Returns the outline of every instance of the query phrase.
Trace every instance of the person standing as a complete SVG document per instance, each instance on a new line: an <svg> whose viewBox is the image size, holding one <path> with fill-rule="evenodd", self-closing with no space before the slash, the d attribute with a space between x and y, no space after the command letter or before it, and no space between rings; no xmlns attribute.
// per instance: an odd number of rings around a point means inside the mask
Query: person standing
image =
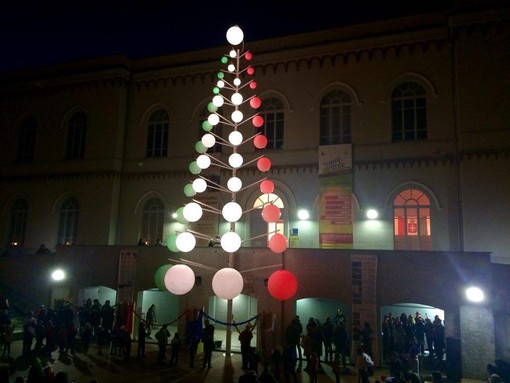
<svg viewBox="0 0 510 383"><path fill-rule="evenodd" d="M152 304L149 308L146 315L147 336L150 340L153 327L156 323L157 322L156 313L156 309L155 304Z"/></svg>
<svg viewBox="0 0 510 383"><path fill-rule="evenodd" d="M158 357L157 362L161 364L162 363L164 363L164 359L166 358L166 349L168 341L169 336L170 338L170 334L167 329L167 325L163 324L159 331L155 334L155 337L158 342Z"/></svg>
<svg viewBox="0 0 510 383"><path fill-rule="evenodd" d="M171 346L171 351L170 366L176 366L178 365L179 355L182 344L180 337L178 332L176 332L173 337L170 344Z"/></svg>
<svg viewBox="0 0 510 383"><path fill-rule="evenodd" d="M202 339L204 350L203 368L207 367L210 368L212 367L211 363L212 355L214 348L214 332L215 330L214 325L211 324L209 320L205 320L205 326L203 332L203 337Z"/></svg>
<svg viewBox="0 0 510 383"><path fill-rule="evenodd" d="M234 321L234 325L239 334L238 339L240 343L241 352L242 358L242 369L248 369L252 350L251 349L251 341L253 337L252 326L250 323L247 323L243 331L240 331ZM255 323L257 323L258 317Z"/></svg>
<svg viewBox="0 0 510 383"><path fill-rule="evenodd" d="M147 334L146 331L146 326L144 321L140 319L138 326L138 340L137 355L137 359L139 359L144 358L146 339Z"/></svg>
<svg viewBox="0 0 510 383"><path fill-rule="evenodd" d="M369 383L368 372L369 367L373 366L373 362L372 362L370 357L359 347L356 352L356 356L354 364L354 368L358 371L358 383Z"/></svg>

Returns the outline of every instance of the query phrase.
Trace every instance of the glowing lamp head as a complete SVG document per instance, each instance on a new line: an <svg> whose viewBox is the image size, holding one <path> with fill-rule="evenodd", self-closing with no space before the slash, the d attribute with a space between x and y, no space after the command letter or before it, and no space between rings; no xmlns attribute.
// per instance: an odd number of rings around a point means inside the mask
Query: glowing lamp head
<svg viewBox="0 0 510 383"><path fill-rule="evenodd" d="M164 277L164 284L167 290L173 294L177 295L181 295L185 294L190 291L193 287L195 282L195 275L193 271L189 266L185 265L174 265L167 270Z"/></svg>
<svg viewBox="0 0 510 383"><path fill-rule="evenodd" d="M167 239L167 243L166 241L167 247L171 252L175 252L175 253L179 252L179 250L176 245L176 241L177 235L176 233L172 233Z"/></svg>
<svg viewBox="0 0 510 383"><path fill-rule="evenodd" d="M262 210L262 218L268 223L273 223L277 222L280 218L281 214L280 208L277 206L273 204L269 204L265 206L264 206Z"/></svg>
<svg viewBox="0 0 510 383"><path fill-rule="evenodd" d="M216 142L214 135L213 135L209 133L203 135L201 140L203 145L207 148L210 148L214 146Z"/></svg>
<svg viewBox="0 0 510 383"><path fill-rule="evenodd" d="M238 203L234 202L230 202L226 204L225 204L222 210L222 214L226 221L231 222L236 222L241 218L242 214L242 209L240 205Z"/></svg>
<svg viewBox="0 0 510 383"><path fill-rule="evenodd" d="M227 31L226 35L227 41L231 44L235 46L240 44L243 40L244 38L244 34L242 30L239 26L231 26Z"/></svg>
<svg viewBox="0 0 510 383"><path fill-rule="evenodd" d="M235 130L230 133L228 138L230 143L235 146L237 146L241 144L243 140L243 135L239 131Z"/></svg>
<svg viewBox="0 0 510 383"><path fill-rule="evenodd" d="M250 101L250 106L254 109L258 109L261 105L261 101L259 97L253 97Z"/></svg>
<svg viewBox="0 0 510 383"><path fill-rule="evenodd" d="M236 92L232 94L231 99L232 103L237 106L242 104L243 100L243 96L240 93Z"/></svg>
<svg viewBox="0 0 510 383"><path fill-rule="evenodd" d="M377 210L373 209L369 209L366 214L367 218L371 220L377 219L378 218L378 214Z"/></svg>
<svg viewBox="0 0 510 383"><path fill-rule="evenodd" d="M230 155L228 161L230 165L233 168L238 168L242 166L243 162L243 157L238 153L234 153Z"/></svg>
<svg viewBox="0 0 510 383"><path fill-rule="evenodd" d="M243 119L243 113L241 111L237 110L231 114L231 118L233 122L238 123L242 121Z"/></svg>
<svg viewBox="0 0 510 383"><path fill-rule="evenodd" d="M212 101L213 103L216 107L220 107L223 106L224 102L224 100L222 96L221 95L217 95L215 96L214 96ZM224 84L223 81L222 84Z"/></svg>
<svg viewBox="0 0 510 383"><path fill-rule="evenodd" d="M260 191L264 194L268 194L273 192L274 190L274 183L270 180L265 180L261 182L260 187Z"/></svg>
<svg viewBox="0 0 510 383"><path fill-rule="evenodd" d="M212 283L212 288L214 292L219 298L226 299L233 299L239 295L242 291L244 286L244 282L242 277L240 273L233 268L223 268L216 272L213 278Z"/></svg>
<svg viewBox="0 0 510 383"><path fill-rule="evenodd" d="M262 172L267 172L271 167L271 162L268 158L264 157L262 158L260 158L257 162L257 168Z"/></svg>
<svg viewBox="0 0 510 383"><path fill-rule="evenodd" d="M215 114L210 114L208 117L208 121L210 125L214 126L218 124L219 122L219 116Z"/></svg>
<svg viewBox="0 0 510 383"><path fill-rule="evenodd" d="M173 265L167 264L160 266L156 271L154 277L154 281L156 285L160 291L165 291L166 287L164 283L164 278L166 274L166 273L170 268Z"/></svg>
<svg viewBox="0 0 510 383"><path fill-rule="evenodd" d="M239 235L237 233L233 232L227 232L221 237L220 244L222 248L225 252L232 253L240 249L241 243L241 239Z"/></svg>
<svg viewBox="0 0 510 383"><path fill-rule="evenodd" d="M293 297L297 290L297 281L294 275L290 272L286 270L280 270L272 273L268 280L267 288L271 296L276 299L281 300L287 300Z"/></svg>
<svg viewBox="0 0 510 383"><path fill-rule="evenodd" d="M190 202L184 206L183 214L185 218L186 219L190 222L197 222L202 217L203 213L202 207L197 203L195 202Z"/></svg>
<svg viewBox="0 0 510 383"><path fill-rule="evenodd" d="M192 185L193 184L189 183L184 186L184 194L188 197L193 197L196 193L193 189Z"/></svg>
<svg viewBox="0 0 510 383"><path fill-rule="evenodd" d="M280 253L284 252L287 248L288 247L288 243L286 238L283 234L275 233L270 239L268 243L268 247L275 253Z"/></svg>
<svg viewBox="0 0 510 383"><path fill-rule="evenodd" d="M252 122L253 126L259 128L264 124L264 120L262 116L256 115L258 116L253 117Z"/></svg>
<svg viewBox="0 0 510 383"><path fill-rule="evenodd" d="M267 145L268 141L266 136L261 134L260 134L255 137L253 142L255 147L258 149L264 149Z"/></svg>
<svg viewBox="0 0 510 383"><path fill-rule="evenodd" d="M207 183L204 179L200 178L198 178L194 180L192 184L193 189L196 193L200 193L204 192L207 188Z"/></svg>
<svg viewBox="0 0 510 383"><path fill-rule="evenodd" d="M211 164L211 158L204 154L201 154L197 159L196 161L199 168L204 169L208 169Z"/></svg>
<svg viewBox="0 0 510 383"><path fill-rule="evenodd" d="M193 234L192 234L188 232L184 232L179 234L178 233L176 240L176 247L182 252L189 252L193 250L195 248L196 244L196 239Z"/></svg>
<svg viewBox="0 0 510 383"><path fill-rule="evenodd" d="M242 187L242 181L240 178L233 176L235 177L231 177L227 182L227 187L230 191L234 192L238 192Z"/></svg>
<svg viewBox="0 0 510 383"><path fill-rule="evenodd" d="M65 272L61 269L57 269L52 272L51 276L53 280L54 281L59 282L57 281L61 281L65 279Z"/></svg>

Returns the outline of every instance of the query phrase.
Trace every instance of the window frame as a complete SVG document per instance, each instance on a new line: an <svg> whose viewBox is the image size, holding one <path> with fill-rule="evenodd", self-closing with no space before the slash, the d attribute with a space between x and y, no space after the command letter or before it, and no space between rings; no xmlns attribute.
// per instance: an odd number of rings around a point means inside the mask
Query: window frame
<svg viewBox="0 0 510 383"><path fill-rule="evenodd" d="M76 112L69 120L67 126L67 137L66 154L65 159L80 159L84 158L85 150L86 139L87 129L87 117L84 112Z"/></svg>
<svg viewBox="0 0 510 383"><path fill-rule="evenodd" d="M427 140L427 96L425 88L420 84L414 81L407 81L399 84L394 88L391 94L391 106L392 142L399 142Z"/></svg>
<svg viewBox="0 0 510 383"><path fill-rule="evenodd" d="M76 244L76 242L78 231L78 226L80 211L80 205L77 199L73 197L68 197L63 201L59 210L59 219L58 236L57 243L64 245L72 245Z"/></svg>
<svg viewBox="0 0 510 383"><path fill-rule="evenodd" d="M166 208L162 200L157 197L151 197L146 200L143 205L141 215L141 237L144 238L147 245L152 245L156 244L158 239L162 241L163 235L164 221Z"/></svg>
<svg viewBox="0 0 510 383"><path fill-rule="evenodd" d="M147 135L146 156L148 158L167 157L168 152L169 121L170 121L169 115L167 111L163 109L159 109L151 113L147 121L146 128Z"/></svg>
<svg viewBox="0 0 510 383"><path fill-rule="evenodd" d="M394 250L418 250L420 251L431 250L431 241L432 237L431 224L432 223L430 198L426 193L416 188L406 188L397 194L393 201L393 217L394 239Z"/></svg>
<svg viewBox="0 0 510 383"><path fill-rule="evenodd" d="M262 133L267 139L267 146L263 149L283 149L284 143L284 134L285 118L284 105L282 101L275 97L269 97L271 98L264 99L259 110L259 115L263 118L264 122L260 129Z"/></svg>
<svg viewBox="0 0 510 383"><path fill-rule="evenodd" d="M320 145L325 145L348 144L352 143L352 106L353 104L351 96L345 91L339 89L327 93L322 98L320 104L320 135L319 139Z"/></svg>
<svg viewBox="0 0 510 383"><path fill-rule="evenodd" d="M8 243L13 246L22 246L25 240L26 230L28 211L28 205L25 199L20 198L15 200L11 206L10 213Z"/></svg>
<svg viewBox="0 0 510 383"><path fill-rule="evenodd" d="M35 154L36 136L38 127L38 123L36 119L32 117L27 117L22 123L20 128L18 137L17 156L17 163L26 163L33 162L35 158Z"/></svg>

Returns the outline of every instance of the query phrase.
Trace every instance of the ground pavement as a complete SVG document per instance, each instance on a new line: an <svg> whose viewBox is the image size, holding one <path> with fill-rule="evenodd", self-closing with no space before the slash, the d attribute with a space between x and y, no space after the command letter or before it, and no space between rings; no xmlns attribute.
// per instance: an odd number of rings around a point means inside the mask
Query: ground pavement
<svg viewBox="0 0 510 383"><path fill-rule="evenodd" d="M168 360L170 353L170 348L167 352L167 362L163 364L157 364L157 344L148 341L146 347L145 358L138 360L136 356L137 343L133 342L132 351L130 359L125 361L123 356L109 355L98 355L97 347L91 346L87 354L76 351L75 355L69 354L61 354L57 351L52 352L51 357L40 357L43 367L50 366L54 372L65 371L68 375L68 383L89 383L94 379L99 383L198 383L202 382L213 383L238 383L239 377L245 373L241 368L241 355L234 352L229 359L221 351L214 351L212 361L212 368L202 368L202 355L197 355L193 368L190 367L187 350L181 350L178 366L168 366ZM11 367L9 383L14 383L16 377L21 376L27 378L29 367L28 362L21 357L22 341L14 341L11 347L11 354L14 359L13 363L15 369ZM324 373L319 374L318 383L328 383L335 382L334 376L329 365L323 362ZM341 376L341 383L358 383L357 375L352 371ZM375 383L375 380L383 380L388 373L387 369L376 369L374 376L370 378L371 383ZM310 383L308 373L299 368L298 373L299 383ZM462 383L481 383L468 381ZM0 379L0 383L6 383Z"/></svg>

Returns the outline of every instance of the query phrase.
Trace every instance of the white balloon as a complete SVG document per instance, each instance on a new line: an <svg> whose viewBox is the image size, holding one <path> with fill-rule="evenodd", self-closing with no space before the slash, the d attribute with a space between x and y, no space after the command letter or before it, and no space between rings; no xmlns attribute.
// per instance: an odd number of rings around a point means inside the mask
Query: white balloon
<svg viewBox="0 0 510 383"><path fill-rule="evenodd" d="M231 167L232 166L234 168L238 168L242 166L243 162L243 157L238 153L234 153L230 155L228 161Z"/></svg>
<svg viewBox="0 0 510 383"><path fill-rule="evenodd" d="M207 183L204 179L200 178L196 178L192 183L193 190L198 193L201 193L205 191L207 187Z"/></svg>
<svg viewBox="0 0 510 383"><path fill-rule="evenodd" d="M205 169L209 168L210 164L211 166L211 161L210 157L204 154L203 154L199 156L198 157L196 161L196 162L199 168L204 170Z"/></svg>
<svg viewBox="0 0 510 383"><path fill-rule="evenodd" d="M233 145L237 146L241 144L243 140L243 136L241 132L234 130L229 135L229 142Z"/></svg>
<svg viewBox="0 0 510 383"><path fill-rule="evenodd" d="M242 277L240 273L236 270L232 268L224 268L215 273L212 282L212 288L215 294L219 297L225 299L232 299L238 296L242 291L244 286L244 282Z"/></svg>
<svg viewBox="0 0 510 383"><path fill-rule="evenodd" d="M242 214L242 209L240 205L238 203L234 202L230 202L226 204L225 204L222 209L222 214L225 219L229 222L236 222L241 218Z"/></svg>
<svg viewBox="0 0 510 383"><path fill-rule="evenodd" d="M227 30L226 37L228 42L233 45L237 45L241 43L243 41L244 37L244 33L240 27L236 26L232 26Z"/></svg>
<svg viewBox="0 0 510 383"><path fill-rule="evenodd" d="M203 213L202 207L197 203L195 202L190 202L184 206L183 213L184 218L188 221L191 222L197 222L202 217Z"/></svg>
<svg viewBox="0 0 510 383"><path fill-rule="evenodd" d="M185 232L178 234L178 235L176 239L176 246L179 251L184 252L189 252L194 249L196 244L196 240L192 233L186 232Z"/></svg>
<svg viewBox="0 0 510 383"><path fill-rule="evenodd" d="M231 177L227 182L227 186L230 191L234 192L238 192L242 187L242 181L240 178L233 176L235 177Z"/></svg>
<svg viewBox="0 0 510 383"><path fill-rule="evenodd" d="M240 247L242 242L240 237L237 233L233 232L226 232L221 238L221 239L220 243L223 250L230 253L237 251Z"/></svg>
<svg viewBox="0 0 510 383"><path fill-rule="evenodd" d="M189 266L183 265L174 265L167 270L164 277L164 284L168 291L176 295L181 295L185 294L190 291L193 287L195 282L195 275L193 271Z"/></svg>

